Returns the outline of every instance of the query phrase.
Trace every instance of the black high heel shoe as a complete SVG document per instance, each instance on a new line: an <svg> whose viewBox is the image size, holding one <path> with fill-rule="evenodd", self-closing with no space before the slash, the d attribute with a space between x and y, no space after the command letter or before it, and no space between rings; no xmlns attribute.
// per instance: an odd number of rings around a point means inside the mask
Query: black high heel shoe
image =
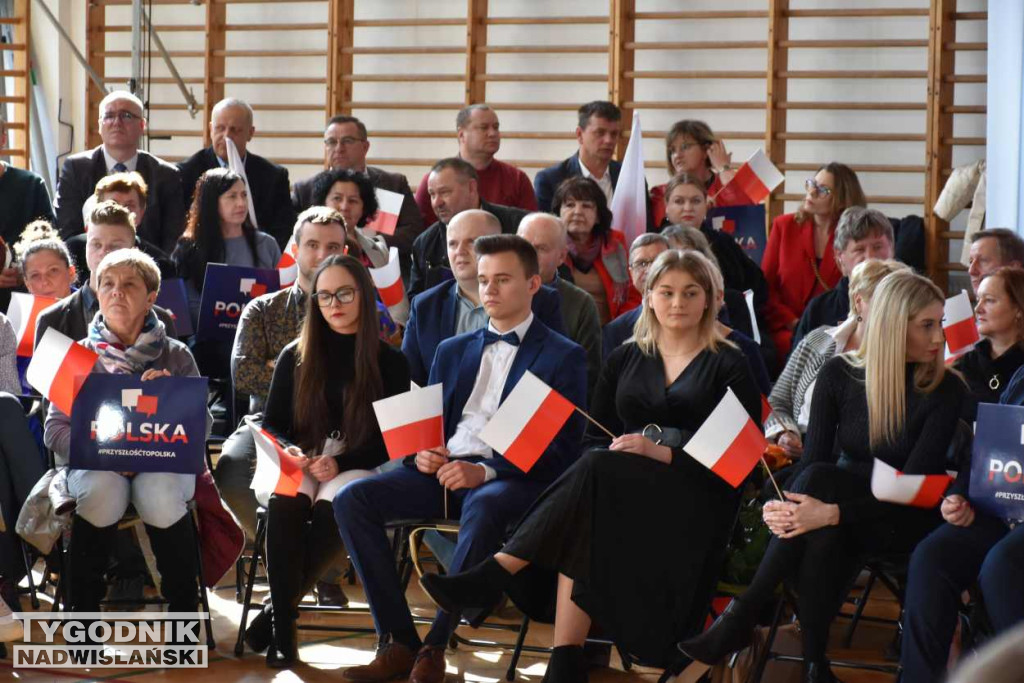
<svg viewBox="0 0 1024 683"><path fill-rule="evenodd" d="M756 619L754 614L744 605L737 600L733 600L714 623L705 632L678 644L678 649L693 660L712 665L716 664L729 654L749 646L753 639L753 631Z"/></svg>
<svg viewBox="0 0 1024 683"><path fill-rule="evenodd" d="M266 663L267 667L275 669L289 668L298 663L297 634L297 624L295 620L290 620L286 625L275 619L273 631L273 643L268 649Z"/></svg>
<svg viewBox="0 0 1024 683"><path fill-rule="evenodd" d="M451 613L471 608L489 610L497 605L512 577L492 556L477 566L460 573L446 576L434 574L426 574L418 581L430 599L443 611Z"/></svg>

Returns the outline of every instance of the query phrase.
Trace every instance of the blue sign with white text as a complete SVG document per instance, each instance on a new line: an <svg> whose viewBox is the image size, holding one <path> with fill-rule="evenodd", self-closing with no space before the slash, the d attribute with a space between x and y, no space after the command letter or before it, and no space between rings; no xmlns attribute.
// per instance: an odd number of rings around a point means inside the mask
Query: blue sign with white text
<svg viewBox="0 0 1024 683"><path fill-rule="evenodd" d="M172 316L179 337L190 337L194 332L189 308L184 280L180 278L171 278L162 281L156 302L157 305L167 310Z"/></svg>
<svg viewBox="0 0 1024 683"><path fill-rule="evenodd" d="M1024 519L1024 407L1019 406L979 403L972 454L969 496L972 504L977 508L999 518L1018 520Z"/></svg>
<svg viewBox="0 0 1024 683"><path fill-rule="evenodd" d="M245 306L249 301L269 292L276 292L280 287L279 272L275 269L260 269L248 267L209 263L207 267L200 305L196 335L198 340L233 341L239 318Z"/></svg>
<svg viewBox="0 0 1024 683"><path fill-rule="evenodd" d="M713 229L730 235L743 250L748 257L760 266L767 240L764 205L745 205L743 206L714 207L709 210L708 219Z"/></svg>

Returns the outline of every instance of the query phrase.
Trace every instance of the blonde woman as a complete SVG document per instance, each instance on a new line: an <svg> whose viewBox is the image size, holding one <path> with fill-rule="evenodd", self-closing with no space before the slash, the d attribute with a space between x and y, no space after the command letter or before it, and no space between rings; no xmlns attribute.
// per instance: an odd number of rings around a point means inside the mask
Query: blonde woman
<svg viewBox="0 0 1024 683"><path fill-rule="evenodd" d="M730 387L754 420L760 413L758 391L743 354L721 336L715 323L720 303L720 274L703 254L670 250L658 256L647 275L643 308L635 328L635 340L622 345L609 356L595 392L591 414L617 437L611 440L597 427L589 427L584 445L591 449L540 497L501 552L471 570L448 577L425 575L422 586L444 611L492 605L504 589L527 614L542 614L555 604L554 649L545 679L550 683L586 680L582 646L593 619L620 647L652 665L668 665L675 657L675 638L700 631L739 501L738 492L687 454L683 447Z"/></svg>
<svg viewBox="0 0 1024 683"><path fill-rule="evenodd" d="M954 434L966 390L960 378L944 370L942 321L944 294L927 279L905 271L889 274L875 290L864 341L857 352L832 358L820 370L813 397L809 427L802 462L792 478L786 502L774 501L765 504L762 518L775 536L750 586L705 633L679 645L688 657L711 664L750 643L757 613L774 595L779 582L791 579L797 592L807 682L835 681L825 655L829 626L844 597L844 591L863 553L908 552L942 521L939 511L883 503L871 496L870 479L875 457L902 471L917 474L944 472L947 448Z"/></svg>

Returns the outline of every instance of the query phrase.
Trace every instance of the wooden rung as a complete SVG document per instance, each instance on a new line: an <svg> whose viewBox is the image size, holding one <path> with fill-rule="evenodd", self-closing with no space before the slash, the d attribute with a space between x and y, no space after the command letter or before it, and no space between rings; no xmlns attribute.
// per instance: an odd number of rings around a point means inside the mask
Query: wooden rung
<svg viewBox="0 0 1024 683"><path fill-rule="evenodd" d="M953 105L942 107L942 113L963 114L987 114L987 105Z"/></svg>
<svg viewBox="0 0 1024 683"><path fill-rule="evenodd" d="M172 129L150 129L146 134L151 138L189 137L203 137L204 133L202 130ZM264 136L267 135L261 131L259 135Z"/></svg>
<svg viewBox="0 0 1024 683"><path fill-rule="evenodd" d="M23 78L26 74L26 70L4 70L0 69L0 77Z"/></svg>
<svg viewBox="0 0 1024 683"><path fill-rule="evenodd" d="M523 46L501 45L485 45L476 47L477 53L508 54L608 54L608 45L563 45L553 46L537 45ZM464 49L460 48L459 52L465 53Z"/></svg>
<svg viewBox="0 0 1024 683"><path fill-rule="evenodd" d="M343 74L339 79L343 81L360 82L407 82L414 81L437 82L463 82L464 76L460 74L348 74Z"/></svg>
<svg viewBox="0 0 1024 683"><path fill-rule="evenodd" d="M462 47L443 47L433 46L431 47L423 46L421 47L343 47L340 51L344 54L352 54L356 55L367 54L391 55L416 54L465 54L465 49Z"/></svg>
<svg viewBox="0 0 1024 683"><path fill-rule="evenodd" d="M22 52L26 50L26 45L23 43L4 43L0 42L0 52Z"/></svg>
<svg viewBox="0 0 1024 683"><path fill-rule="evenodd" d="M244 57L267 58L310 57L323 57L327 55L326 50L213 50L213 55L217 57Z"/></svg>
<svg viewBox="0 0 1024 683"><path fill-rule="evenodd" d="M188 111L188 105L183 103L151 103L148 107L150 111ZM204 105L201 103L197 103L197 109L201 111ZM318 109L318 110L322 109L322 104Z"/></svg>
<svg viewBox="0 0 1024 683"><path fill-rule="evenodd" d="M577 111L580 105L577 103L548 103L525 101L520 102L488 102L489 106L498 110L521 111Z"/></svg>
<svg viewBox="0 0 1024 683"><path fill-rule="evenodd" d="M661 12L653 11L632 13L632 18L639 20L658 20L675 19L698 20L754 18L768 18L768 12L761 10L754 10L746 11L741 10L737 11L691 11Z"/></svg>
<svg viewBox="0 0 1024 683"><path fill-rule="evenodd" d="M925 197L903 196L878 196L867 196L866 199L869 204L924 204ZM784 201L790 201L803 200L806 195L802 193L797 194L787 194L775 195L775 199L780 199Z"/></svg>
<svg viewBox="0 0 1024 683"><path fill-rule="evenodd" d="M0 17L0 25L18 25L22 23L22 17Z"/></svg>
<svg viewBox="0 0 1024 683"><path fill-rule="evenodd" d="M395 102L354 101L350 102L346 102L344 106L354 109L406 110L444 110L453 109L458 110L466 105L462 102L440 103L410 102L401 101ZM492 104L489 106L499 108Z"/></svg>
<svg viewBox="0 0 1024 683"><path fill-rule="evenodd" d="M379 158L367 158L367 164L387 167L392 166L402 166L429 167L436 163L437 159L431 158L394 158L383 157ZM545 168L560 163L560 160L523 160L503 158L505 162L521 168ZM276 158L276 162L281 163Z"/></svg>
<svg viewBox="0 0 1024 683"><path fill-rule="evenodd" d="M452 18L450 19L436 19L418 18L416 19L386 19L364 20L356 20L351 23L355 27L408 27L431 26L465 26L465 19Z"/></svg>
<svg viewBox="0 0 1024 683"><path fill-rule="evenodd" d="M158 34L174 32L205 32L206 28L205 25L189 25L167 24L165 25L155 25L154 28ZM90 30L96 30L100 32L114 33L131 32L131 26L127 25L103 25Z"/></svg>
<svg viewBox="0 0 1024 683"><path fill-rule="evenodd" d="M955 137L951 138L942 138L941 142L943 145L964 146L984 146L988 143L985 137Z"/></svg>
<svg viewBox="0 0 1024 683"><path fill-rule="evenodd" d="M812 133L780 132L775 134L775 138L781 140L824 141L878 141L901 142L921 142L926 141L926 134L901 134L857 132L841 133Z"/></svg>
<svg viewBox="0 0 1024 683"><path fill-rule="evenodd" d="M25 156L25 151L22 149L8 149L0 148L0 156L15 157L21 157Z"/></svg>
<svg viewBox="0 0 1024 683"><path fill-rule="evenodd" d="M955 42L951 43L943 43L943 50L960 51L987 51L988 47L987 42Z"/></svg>
<svg viewBox="0 0 1024 683"><path fill-rule="evenodd" d="M944 239L964 239L965 235L966 235L965 231L940 231L938 234L939 238Z"/></svg>
<svg viewBox="0 0 1024 683"><path fill-rule="evenodd" d="M607 82L607 76L603 74L475 74L474 81L495 82ZM464 80L461 75L456 80Z"/></svg>
<svg viewBox="0 0 1024 683"><path fill-rule="evenodd" d="M962 74L956 75L948 75L943 77L943 82L950 83L987 83L987 75L983 74Z"/></svg>
<svg viewBox="0 0 1024 683"><path fill-rule="evenodd" d="M627 78L642 79L764 79L767 75L765 71L735 71L715 70L713 71L628 71L623 75Z"/></svg>
<svg viewBox="0 0 1024 683"><path fill-rule="evenodd" d="M929 10L925 8L878 8L876 9L824 9L802 10L789 10L783 15L793 18L825 18L854 17L907 17L916 16L929 17Z"/></svg>
<svg viewBox="0 0 1024 683"><path fill-rule="evenodd" d="M988 13L985 11L975 11L971 12L955 12L951 14L951 18L955 20L972 20L987 21L988 17Z"/></svg>
<svg viewBox="0 0 1024 683"><path fill-rule="evenodd" d="M23 104L27 102L26 96L9 96L11 95L4 96L0 95L0 103Z"/></svg>
<svg viewBox="0 0 1024 683"><path fill-rule="evenodd" d="M785 48L919 48L928 46L928 40L890 39L876 39L874 40L795 40L779 41L779 46Z"/></svg>
<svg viewBox="0 0 1024 683"><path fill-rule="evenodd" d="M765 136L764 131L718 131L715 136L723 140L763 140ZM664 139L667 135L667 131L652 131L644 131L644 137L649 138ZM626 138L630 137L630 131L622 131L622 136Z"/></svg>
<svg viewBox="0 0 1024 683"><path fill-rule="evenodd" d="M215 77L212 79L215 83L232 84L307 84L322 85L326 83L325 78L301 77ZM150 82L156 82L156 78ZM202 83L202 78L198 80Z"/></svg>
<svg viewBox="0 0 1024 683"><path fill-rule="evenodd" d="M559 17L488 17L483 21L487 25L573 25L596 24L608 24L609 20L608 16L561 16Z"/></svg>
<svg viewBox="0 0 1024 683"><path fill-rule="evenodd" d="M925 111L927 107L926 103L920 102L800 102L789 102L783 101L775 104L779 109L798 110L845 110L858 111L862 110L873 111L905 110L910 111Z"/></svg>
<svg viewBox="0 0 1024 683"><path fill-rule="evenodd" d="M626 109L694 109L701 110L705 109L748 110L764 110L766 105L763 101L648 101L646 102L626 102L621 106Z"/></svg>
<svg viewBox="0 0 1024 683"><path fill-rule="evenodd" d="M928 71L894 70L878 71L866 70L843 70L835 71L813 70L798 70L796 71L782 71L777 74L779 78L796 79L891 79L923 79L928 77Z"/></svg>
<svg viewBox="0 0 1024 683"><path fill-rule="evenodd" d="M7 130L24 130L26 125L24 122L17 122L7 121L4 125Z"/></svg>
<svg viewBox="0 0 1024 683"><path fill-rule="evenodd" d="M147 83L158 84L175 84L179 82L171 77L155 77L146 79ZM104 76L101 80L105 83L125 83L129 80L129 76ZM204 83L204 77L184 77L180 80L187 84L200 84Z"/></svg>
<svg viewBox="0 0 1024 683"><path fill-rule="evenodd" d="M849 164L849 167L857 173L924 173L927 168L923 165L898 165L876 164ZM776 166L782 171L801 171L816 172L821 166L821 164L811 163L780 163Z"/></svg>
<svg viewBox="0 0 1024 683"><path fill-rule="evenodd" d="M172 58L204 58L206 54L204 50L169 50L168 53ZM100 51L91 53L92 56L106 58L129 58L133 55L131 51L123 50L115 50L113 51ZM156 52L142 51L143 57L153 57L160 58L162 53Z"/></svg>
<svg viewBox="0 0 1024 683"><path fill-rule="evenodd" d="M255 111L282 111L286 112L297 111L308 111L323 112L323 104L302 104L295 103L291 104L250 104Z"/></svg>
<svg viewBox="0 0 1024 683"><path fill-rule="evenodd" d="M690 41L686 42L626 42L624 48L628 50L704 50L727 49L763 49L767 47L767 41Z"/></svg>
<svg viewBox="0 0 1024 683"><path fill-rule="evenodd" d="M947 263L943 264L939 263L941 264L937 264L937 268L941 271L946 272L966 272L968 268L959 263Z"/></svg>
<svg viewBox="0 0 1024 683"><path fill-rule="evenodd" d="M324 31L328 29L328 25L324 23L287 23L247 24L237 23L235 24L225 24L224 29L227 31L246 31L250 32L269 31Z"/></svg>

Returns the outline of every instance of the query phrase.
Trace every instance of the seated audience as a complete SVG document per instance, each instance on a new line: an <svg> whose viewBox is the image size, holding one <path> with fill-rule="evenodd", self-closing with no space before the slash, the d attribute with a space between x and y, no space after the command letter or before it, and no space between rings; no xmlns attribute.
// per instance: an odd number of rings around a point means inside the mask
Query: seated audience
<svg viewBox="0 0 1024 683"><path fill-rule="evenodd" d="M806 181L807 194L801 207L796 213L776 217L772 224L762 262L762 268L768 284L768 298L766 306L766 317L779 359L785 358L790 351L793 333L806 306L812 298L835 287L841 276L832 246L835 241L836 224L843 211L852 206L864 207L866 202L855 172L843 164L832 162L821 167L815 176Z"/></svg>
<svg viewBox="0 0 1024 683"><path fill-rule="evenodd" d="M855 206L845 210L840 217L835 233L833 251L842 276L834 288L819 295L810 301L804 311L794 332L792 341L793 349L810 332L823 326L836 326L846 319L850 311L849 283L852 270L857 264L869 259L885 260L895 258L894 241L892 225L888 218L879 211Z"/></svg>
<svg viewBox="0 0 1024 683"><path fill-rule="evenodd" d="M565 263L575 284L589 294L595 300L602 325L640 304L640 295L630 280L628 268L628 251L624 235L611 227L613 217L601 188L590 178L570 177L559 186L553 198L552 210L565 223L568 234L568 254Z"/></svg>
<svg viewBox="0 0 1024 683"><path fill-rule="evenodd" d="M345 115L336 115L328 121L324 134L325 164L327 170L347 170L366 173L374 187L400 194L404 197L394 234L384 236L388 245L398 247L403 260L403 274L407 274L413 242L424 229L424 223L406 177L399 173L393 173L366 164L366 158L370 145L365 125L356 117ZM315 177L293 183L292 203L296 211L302 211L315 204L312 199Z"/></svg>
<svg viewBox="0 0 1024 683"><path fill-rule="evenodd" d="M71 612L98 612L106 591L103 576L117 532L117 524L131 503L144 522L161 578L160 589L170 612L195 612L199 605L196 554L190 550L195 545L194 528L186 504L194 497L196 475L146 471L128 476L112 471L70 469L67 478L68 492L78 503L72 517L69 553L73 568L69 579ZM160 284L159 270L149 257L135 249L121 249L106 256L94 271L100 312L90 321L88 336L79 342L100 355L92 372L139 375L143 381L168 376L199 376L199 371L186 346L171 337L153 310ZM67 466L72 436L71 419L51 403L45 425L45 444L53 450L58 466ZM207 433L213 420L208 414Z"/></svg>
<svg viewBox="0 0 1024 683"><path fill-rule="evenodd" d="M537 252L542 283L556 289L559 295L563 324L566 336L584 348L587 359L588 398L592 396L602 364L601 339L602 331L595 302L587 293L567 280L559 276L558 269L565 262L567 255L567 231L563 221L553 215L538 212L530 214L521 221L517 234L531 243Z"/></svg>
<svg viewBox="0 0 1024 683"><path fill-rule="evenodd" d="M717 138L707 124L699 120L687 119L678 121L668 131L665 138L667 167L671 176L685 174L702 183L707 194L714 198L714 206L728 206L745 205L751 203L746 194L729 184L740 164L732 164L732 154L727 151L723 141ZM669 194L664 184L651 189L651 203L653 210L653 224L661 228L666 218L666 199Z"/></svg>
<svg viewBox="0 0 1024 683"><path fill-rule="evenodd" d="M454 217L447 228L447 260L452 264L455 280L435 286L414 299L409 320L402 341L402 349L408 360L412 381L423 387L430 375L438 346L447 338L485 328L488 322L487 308L479 293L477 256L473 246L480 237L502 233L502 226L494 215L482 210L466 210ZM553 288L542 285L530 301L537 318L553 331L562 334L564 329L558 292Z"/></svg>
<svg viewBox="0 0 1024 683"><path fill-rule="evenodd" d="M84 231L83 206L101 179L108 174L137 171L143 178L148 189L148 210L138 229L139 236L168 253L173 250L185 224L180 173L176 167L140 149L139 144L146 125L142 102L128 91L114 91L102 99L99 108L99 130L103 143L95 149L70 155L64 161L57 184L54 207L61 237L66 240Z"/></svg>
<svg viewBox="0 0 1024 683"><path fill-rule="evenodd" d="M500 148L501 138L497 113L489 106L483 103L470 105L460 110L456 118L456 126L459 151L458 157L472 164L477 173L478 189L481 198L491 203L535 212L538 208L531 181L523 171L513 165L497 160L495 156ZM437 221L428 191L429 172L423 178L416 192L416 201L425 224L430 225Z"/></svg>
<svg viewBox="0 0 1024 683"><path fill-rule="evenodd" d="M528 213L524 210L490 203L480 198L476 171L470 163L456 157L439 160L428 174L428 190L432 206L439 219L417 237L413 245L413 259L408 292L410 298L452 277L451 267L448 262L445 246L445 228L458 213L471 209L481 209L497 217L501 226L501 233L514 234L522 218Z"/></svg>
<svg viewBox="0 0 1024 683"><path fill-rule="evenodd" d="M331 504L336 494L352 481L370 476L389 459L372 406L373 401L409 391L408 365L400 352L379 339L373 283L368 272L353 256L332 255L321 264L312 278L301 335L285 347L276 363L264 413L263 428L295 444L292 454L305 454L305 474L297 495L292 497L268 493L267 555L271 603L252 623L246 633L251 646L258 651L270 646L265 663L272 668L288 668L298 662L296 622L299 602L325 570L341 558L342 547Z"/></svg>
<svg viewBox="0 0 1024 683"><path fill-rule="evenodd" d="M834 356L857 352L863 341L873 295L878 284L892 272L908 270L907 266L891 260L867 260L853 267L847 290L850 300L847 307L854 313L838 326L825 326L814 330L800 341L789 356L784 369L767 397L773 411L764 424L766 437L785 449L788 456L794 459L801 457L811 414L811 400L814 395L817 377L824 364Z"/></svg>
<svg viewBox="0 0 1024 683"><path fill-rule="evenodd" d="M645 291L646 280L650 267L661 253L672 248L667 238L657 233L645 233L638 236L631 245L628 256L630 277L635 289L639 292ZM615 349L633 337L635 324L643 311L642 305L625 312L603 326L602 335L602 356L605 361Z"/></svg>
<svg viewBox="0 0 1024 683"><path fill-rule="evenodd" d="M689 455L683 448L730 388L753 420L760 421L759 393L742 353L717 333L716 319L721 300L715 266L700 253L672 251L661 254L650 267L636 339L613 351L601 375L591 413L595 420L619 436L611 440L601 429L588 426L584 445L590 450L541 496L500 551L459 574L424 576L422 584L431 599L454 616L466 608L494 606L506 590L511 597L524 596L537 607L555 602L554 648L545 677L551 681L586 681L587 664L582 646L594 621L604 636L646 664L665 666L677 658L676 642L701 631L740 501L740 492ZM532 565L547 572L522 571Z"/></svg>
<svg viewBox="0 0 1024 683"><path fill-rule="evenodd" d="M442 683L445 679L445 649L459 621L459 613L439 612L422 642L415 627L396 568L385 525L396 519L444 517L445 499L460 528L450 571L455 572L474 566L499 547L508 530L554 480L576 461L583 429L582 416L573 415L527 474L481 441L478 433L528 370L576 406L586 406L585 360L582 348L545 326L531 311L531 299L541 286L536 252L524 239L513 235L480 236L474 246L479 262L479 294L490 320L486 328L452 338L439 345L428 382L445 386L444 423L445 445L407 458L403 467L349 484L334 499L335 515L344 543L366 592L381 646L371 664L350 668L342 674L349 680L368 683L408 677L419 683ZM471 619L476 626L487 616L485 612Z"/></svg>
<svg viewBox="0 0 1024 683"><path fill-rule="evenodd" d="M907 474L944 473L948 447L954 436L966 391L959 377L944 370L942 325L944 293L928 280L907 271L889 274L874 290L865 338L857 353L832 358L822 366L815 388L804 455L791 478L785 502L772 500L764 504L763 519L774 536L752 581L705 633L680 644L680 649L691 658L711 665L750 644L760 610L775 598L781 581L790 582L796 593L804 661L804 682L835 682L826 655L829 626L840 605L861 557L868 554L908 552L942 521L938 510L879 502L871 493L871 471L876 458Z"/></svg>
<svg viewBox="0 0 1024 683"><path fill-rule="evenodd" d="M976 297L982 279L1002 267L1024 267L1024 240L1014 231L1004 228L988 228L972 234L969 252L969 265L968 272L972 288L972 294Z"/></svg>
<svg viewBox="0 0 1024 683"><path fill-rule="evenodd" d="M230 139L234 143L244 168L244 180L253 203L256 218L249 217L254 226L277 239L279 246L283 248L291 235L296 216L290 200L288 170L282 166L277 165L247 149L256 132L252 107L244 101L236 98L228 98L220 101L213 107L209 128L212 144L178 164L181 176L185 212L191 207L197 181L206 170L230 167L226 141Z"/></svg>

